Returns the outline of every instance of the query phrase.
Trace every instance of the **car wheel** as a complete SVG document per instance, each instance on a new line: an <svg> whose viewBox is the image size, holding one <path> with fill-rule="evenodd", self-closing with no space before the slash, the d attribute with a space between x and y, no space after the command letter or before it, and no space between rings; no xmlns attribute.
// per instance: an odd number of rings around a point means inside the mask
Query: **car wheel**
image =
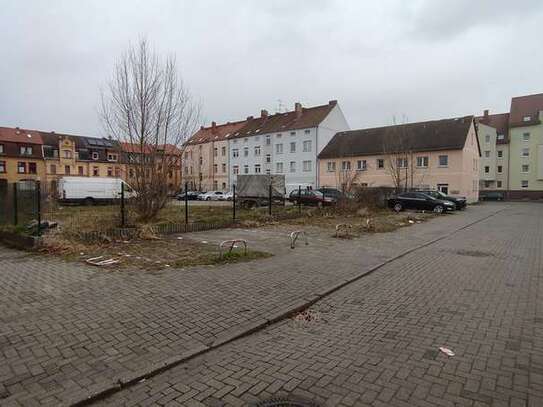
<svg viewBox="0 0 543 407"><path fill-rule="evenodd" d="M442 205L436 205L433 210L434 214L435 213L441 214L442 213L444 209Z"/></svg>
<svg viewBox="0 0 543 407"><path fill-rule="evenodd" d="M395 205L394 203L393 209L395 212L399 212L402 211L403 207L401 203L396 203Z"/></svg>
<svg viewBox="0 0 543 407"><path fill-rule="evenodd" d="M205 200L210 201L211 199L211 197L209 197Z"/></svg>
<svg viewBox="0 0 543 407"><path fill-rule="evenodd" d="M89 197L84 200L84 204L87 206L93 206L94 204L94 199Z"/></svg>

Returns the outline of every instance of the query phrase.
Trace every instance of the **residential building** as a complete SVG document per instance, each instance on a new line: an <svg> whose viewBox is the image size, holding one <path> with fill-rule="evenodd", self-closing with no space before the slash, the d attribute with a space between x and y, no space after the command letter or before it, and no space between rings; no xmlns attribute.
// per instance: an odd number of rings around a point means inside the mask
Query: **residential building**
<svg viewBox="0 0 543 407"><path fill-rule="evenodd" d="M229 191L231 185L229 178L229 147L228 138L238 131L245 125L246 121L238 121L218 125L213 121L209 127L202 126L183 146L183 182L187 182L190 190L208 191L213 190Z"/></svg>
<svg viewBox="0 0 543 407"><path fill-rule="evenodd" d="M248 117L244 125L232 135L228 139L230 153L229 160L229 167L230 183L235 184L237 174L285 174L286 191L288 192L301 186L305 188L316 188L319 184L319 173L317 169L317 156L338 131L348 130L349 126L337 102L332 100L328 104L305 108L300 103L296 103L292 111L270 115L266 110L262 110L259 117Z"/></svg>
<svg viewBox="0 0 543 407"><path fill-rule="evenodd" d="M44 165L42 147L42 138L40 132L18 128L14 128L0 127L0 191L4 190L9 183L28 180L42 180L44 173Z"/></svg>
<svg viewBox="0 0 543 407"><path fill-rule="evenodd" d="M470 203L478 200L480 147L477 136L477 126L472 115L464 117L341 132L337 133L319 155L319 172L320 186L344 189L353 184L364 186L381 186L407 188L434 189L452 195L465 196Z"/></svg>

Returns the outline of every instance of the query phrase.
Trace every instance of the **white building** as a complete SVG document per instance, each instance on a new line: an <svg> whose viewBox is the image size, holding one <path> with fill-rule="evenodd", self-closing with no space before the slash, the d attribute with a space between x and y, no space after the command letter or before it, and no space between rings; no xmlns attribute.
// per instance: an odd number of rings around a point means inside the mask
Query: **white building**
<svg viewBox="0 0 543 407"><path fill-rule="evenodd" d="M231 183L235 183L237 174L285 174L287 193L299 187L305 188L310 187L315 189L319 186L317 162L317 157L320 152L337 132L348 130L349 126L336 100L325 105L305 108L300 103L296 103L293 111L271 115L263 109L259 118L248 117L245 125L238 131L229 135L228 139L229 151L229 178Z"/></svg>

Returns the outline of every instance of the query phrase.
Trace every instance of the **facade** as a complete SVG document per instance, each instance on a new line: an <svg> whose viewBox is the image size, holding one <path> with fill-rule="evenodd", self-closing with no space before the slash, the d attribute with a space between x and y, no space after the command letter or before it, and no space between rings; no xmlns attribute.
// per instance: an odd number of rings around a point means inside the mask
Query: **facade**
<svg viewBox="0 0 543 407"><path fill-rule="evenodd" d="M486 109L484 115L478 118L479 130L478 135L481 148L480 183L480 191L504 191L508 189L509 181L509 142L508 135L509 113L490 115Z"/></svg>
<svg viewBox="0 0 543 407"><path fill-rule="evenodd" d="M0 127L0 191L6 188L8 183L30 180L42 180L44 176L44 165L41 134L35 131L25 129Z"/></svg>
<svg viewBox="0 0 543 407"><path fill-rule="evenodd" d="M248 117L245 126L229 138L230 160L230 181L235 184L237 174L285 174L286 193L299 188L317 188L319 184L317 162L317 156L338 131L348 130L349 126L336 100L325 105L306 108L297 102L293 111L269 115L267 111L263 110L258 118Z"/></svg>
<svg viewBox="0 0 543 407"><path fill-rule="evenodd" d="M377 187L381 186L402 188L433 189L452 195L465 196L470 203L478 200L479 186L479 168L480 150L477 134L477 126L472 115L466 117L343 132L337 133L319 155L319 170L320 186L346 190L353 185Z"/></svg>
<svg viewBox="0 0 543 407"><path fill-rule="evenodd" d="M494 148L492 141L488 142L483 132L479 133L480 141L483 152L483 160L485 149L495 148L495 156L490 155L491 161L495 159L495 179L492 178L492 174L485 174L483 166L481 170L481 191L502 191L507 198L514 199L543 199L543 93L512 98L510 112L499 114L490 114L485 110L484 115L478 118L479 122L496 129L496 139Z"/></svg>

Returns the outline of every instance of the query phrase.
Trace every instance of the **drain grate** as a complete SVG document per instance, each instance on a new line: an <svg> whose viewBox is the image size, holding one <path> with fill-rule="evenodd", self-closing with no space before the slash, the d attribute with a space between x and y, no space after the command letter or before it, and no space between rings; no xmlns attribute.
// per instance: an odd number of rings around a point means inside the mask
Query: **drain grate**
<svg viewBox="0 0 543 407"><path fill-rule="evenodd" d="M252 407L319 407L319 405L311 401L306 401L298 399L286 398L274 398L272 399L266 400L258 402L252 405Z"/></svg>

